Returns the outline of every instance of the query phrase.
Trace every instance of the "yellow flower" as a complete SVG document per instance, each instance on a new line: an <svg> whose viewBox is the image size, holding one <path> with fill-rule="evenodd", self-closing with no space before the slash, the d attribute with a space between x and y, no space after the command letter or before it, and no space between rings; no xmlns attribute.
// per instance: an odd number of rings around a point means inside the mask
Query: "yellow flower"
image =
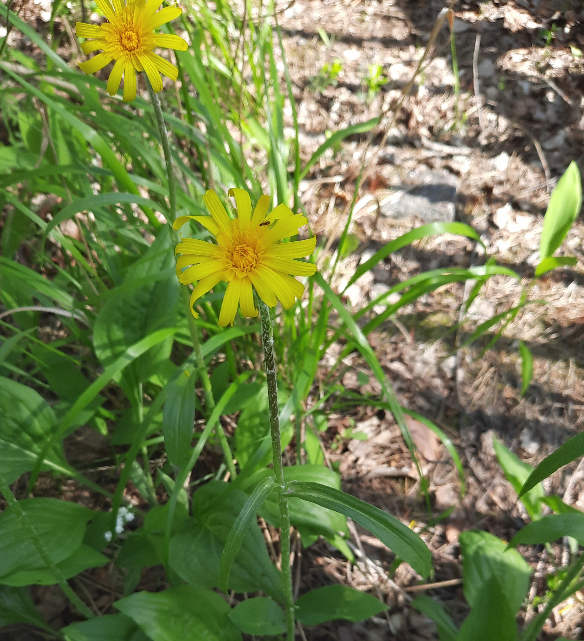
<svg viewBox="0 0 584 641"><path fill-rule="evenodd" d="M76 36L91 39L80 44L84 53L88 54L98 50L103 51L86 62L79 63L80 68L87 74L96 73L110 62L115 60L107 85L107 90L110 95L115 95L124 75L124 101L129 102L136 98L136 71L145 71L154 91L159 92L163 87L160 72L175 81L178 76L178 69L165 59L153 52L154 47L160 47L184 51L189 47L186 41L179 36L153 33L156 28L180 16L183 11L177 7L167 7L157 11L164 0L95 0L97 4L109 22L99 25L93 25L76 22Z"/></svg>
<svg viewBox="0 0 584 641"><path fill-rule="evenodd" d="M190 219L196 220L209 230L216 240L217 244L189 238L183 240L176 247L175 254L182 254L177 260L177 274L182 285L198 282L191 295L190 304L193 315L198 319L198 315L192 308L194 302L223 280L228 284L220 312L219 325L223 327L233 323L239 305L244 317L254 317L258 314L253 301L253 287L261 299L270 307L274 307L279 300L287 310L303 295L304 286L291 276L309 276L315 273L316 265L295 260L310 255L315 249L316 237L300 241L282 243L281 240L297 234L299 228L308 222L303 215L294 215L286 205L280 204L267 216L270 197L263 194L252 213L250 194L242 189L230 189L228 193L235 198L238 216L231 220L214 190L207 191L204 200L211 216L184 216L177 218L173 226L176 230Z"/></svg>

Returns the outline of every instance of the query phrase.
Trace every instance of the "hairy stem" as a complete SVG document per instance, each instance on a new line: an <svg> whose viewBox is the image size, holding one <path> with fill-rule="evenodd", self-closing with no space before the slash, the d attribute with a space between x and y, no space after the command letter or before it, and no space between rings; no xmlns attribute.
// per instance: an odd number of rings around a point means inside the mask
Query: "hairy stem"
<svg viewBox="0 0 584 641"><path fill-rule="evenodd" d="M288 501L286 494L286 484L284 479L278 403L278 391L272 326L268 306L254 293L255 302L258 308L261 322L261 334L268 391L269 416L270 420L274 474L278 489L278 500L281 522L281 556L283 587L285 594L287 641L294 641L294 606L290 560L290 519Z"/></svg>

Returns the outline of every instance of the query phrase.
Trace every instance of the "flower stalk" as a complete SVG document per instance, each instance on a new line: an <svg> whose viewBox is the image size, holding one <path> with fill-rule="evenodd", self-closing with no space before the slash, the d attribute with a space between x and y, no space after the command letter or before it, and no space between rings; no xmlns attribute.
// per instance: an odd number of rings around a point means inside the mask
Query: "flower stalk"
<svg viewBox="0 0 584 641"><path fill-rule="evenodd" d="M170 221L171 225L175 221L177 208L176 191L176 181L173 166L168 132L165 125L160 100L148 79L147 85L157 124L164 155L167 176L169 196ZM190 310L191 309L188 292L185 288L180 288L183 301L187 308L187 316L190 334L197 361L197 370L202 383L207 415L211 414L215 406L211 383L202 352L198 331ZM236 473L233 456L223 429L221 425L217 424L216 431L229 473L232 479L236 478ZM179 241L178 233L172 230L174 244Z"/></svg>
<svg viewBox="0 0 584 641"><path fill-rule="evenodd" d="M278 501L281 524L281 555L282 577L285 601L287 641L293 641L295 620L290 557L290 518L288 500L286 493L286 483L284 478L278 403L278 390L272 325L268 306L261 299L258 295L254 294L255 303L258 307L261 324L261 334L268 391L268 400L272 447L274 473L278 491Z"/></svg>

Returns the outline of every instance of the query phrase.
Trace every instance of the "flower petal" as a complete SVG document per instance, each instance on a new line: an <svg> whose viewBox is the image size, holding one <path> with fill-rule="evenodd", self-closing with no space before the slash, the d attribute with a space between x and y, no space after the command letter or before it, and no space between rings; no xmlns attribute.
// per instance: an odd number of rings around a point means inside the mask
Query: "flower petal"
<svg viewBox="0 0 584 641"><path fill-rule="evenodd" d="M237 209L237 216L240 225L240 229L244 231L248 229L251 221L251 199L249 194L246 190L237 188L232 188L228 190L228 195L235 198Z"/></svg>
<svg viewBox="0 0 584 641"><path fill-rule="evenodd" d="M156 12L163 3L163 0L148 0L144 7L143 16L143 20L147 20L151 18Z"/></svg>
<svg viewBox="0 0 584 641"><path fill-rule="evenodd" d="M179 17L182 13L181 9L177 7L165 7L150 17L151 16L146 17L146 9L143 19L143 24L144 28L150 31Z"/></svg>
<svg viewBox="0 0 584 641"><path fill-rule="evenodd" d="M78 63L82 71L87 74L91 74L95 73L100 70L104 67L111 62L112 58L107 56L103 53L101 53L87 61Z"/></svg>
<svg viewBox="0 0 584 641"><path fill-rule="evenodd" d="M307 219L301 215L293 215L283 219L277 220L274 226L267 231L263 241L265 245L273 244L277 241L297 234L299 228L303 226L307 223Z"/></svg>
<svg viewBox="0 0 584 641"><path fill-rule="evenodd" d="M182 51L186 51L188 48L188 44L182 37L172 34L154 34L154 46L161 47L176 50Z"/></svg>
<svg viewBox="0 0 584 641"><path fill-rule="evenodd" d="M251 224L258 224L263 221L269 208L270 200L270 196L266 195L262 195L258 201L254 210L252 217Z"/></svg>
<svg viewBox="0 0 584 641"><path fill-rule="evenodd" d="M219 231L219 227L216 223L211 216L180 216L174 221L173 225L173 229L177 230L190 220L195 220L201 224L211 232L215 237Z"/></svg>
<svg viewBox="0 0 584 641"><path fill-rule="evenodd" d="M150 52L146 54L153 63L158 70L166 76L170 78L171 80L176 81L178 77L178 70L176 66L175 66L164 58L154 53Z"/></svg>
<svg viewBox="0 0 584 641"><path fill-rule="evenodd" d="M220 254L221 252L220 248L214 244L196 239L187 238L182 240L183 241L176 245L175 254L181 253L184 254L194 254L208 256L212 256Z"/></svg>
<svg viewBox="0 0 584 641"><path fill-rule="evenodd" d="M261 264L267 266L275 271L294 276L312 276L316 271L316 265L310 263L293 260L285 258L275 257L267 257L263 256L261 260Z"/></svg>
<svg viewBox="0 0 584 641"><path fill-rule="evenodd" d="M179 275L179 279L182 284L187 284L192 283L195 281L201 280L210 275L217 272L221 272L222 277L225 272L226 266L223 260L212 259L204 263L196 265L187 269Z"/></svg>
<svg viewBox="0 0 584 641"><path fill-rule="evenodd" d="M95 0L98 7L102 12L109 22L113 22L115 19L115 14L112 6L108 0Z"/></svg>
<svg viewBox="0 0 584 641"><path fill-rule="evenodd" d="M124 71L126 63L125 58L119 58L116 62L110 74L107 85L107 91L109 95L114 96L117 92L119 88Z"/></svg>
<svg viewBox="0 0 584 641"><path fill-rule="evenodd" d="M94 52L99 49L104 49L107 44L105 40L100 39L98 40L88 40L83 42L80 46L82 51L87 55Z"/></svg>
<svg viewBox="0 0 584 641"><path fill-rule="evenodd" d="M214 190L208 190L203 198L206 205L211 215L219 227L219 230L227 233L231 227L231 221L224 207Z"/></svg>
<svg viewBox="0 0 584 641"><path fill-rule="evenodd" d="M284 219L293 216L293 214L289 207L288 208L285 204L281 204L274 208L267 217L268 220L273 221L279 219Z"/></svg>
<svg viewBox="0 0 584 641"><path fill-rule="evenodd" d="M274 272L260 265L254 271L250 272L249 277L260 298L270 307L275 307L277 303L276 297L272 283L270 280L270 273Z"/></svg>
<svg viewBox="0 0 584 641"><path fill-rule="evenodd" d="M219 326L224 327L229 324L233 324L239 303L242 286L242 279L234 278L228 284L224 297L220 313L219 322L218 320Z"/></svg>
<svg viewBox="0 0 584 641"><path fill-rule="evenodd" d="M205 278L200 280L191 294L190 299L190 306L193 317L198 318L198 313L194 312L193 306L194 302L204 295L219 283L222 279L222 273L218 272L208 276Z"/></svg>
<svg viewBox="0 0 584 641"><path fill-rule="evenodd" d="M308 256L314 251L317 239L315 235L313 238L300 241L294 241L272 245L269 250L265 252L264 257L297 258Z"/></svg>
<svg viewBox="0 0 584 641"><path fill-rule="evenodd" d="M153 91L157 93L161 91L163 87L161 76L156 66L151 57L151 54L138 53L137 56L139 61L147 75L149 81L150 81Z"/></svg>
<svg viewBox="0 0 584 641"><path fill-rule="evenodd" d="M101 26L77 22L75 28L77 37L88 38L100 38L104 35L102 31Z"/></svg>
<svg viewBox="0 0 584 641"><path fill-rule="evenodd" d="M304 286L298 281L290 276L274 271L271 276L276 296L280 301L285 309L290 309L294 304L296 298L300 299L304 292Z"/></svg>
<svg viewBox="0 0 584 641"><path fill-rule="evenodd" d="M123 98L124 102L129 102L133 101L136 97L136 71L132 62L130 61L125 61L124 78L124 83Z"/></svg>
<svg viewBox="0 0 584 641"><path fill-rule="evenodd" d="M242 286L240 296L240 306L242 315L246 317L251 318L258 316L258 312L254 305L252 284L249 278L244 278L242 281Z"/></svg>

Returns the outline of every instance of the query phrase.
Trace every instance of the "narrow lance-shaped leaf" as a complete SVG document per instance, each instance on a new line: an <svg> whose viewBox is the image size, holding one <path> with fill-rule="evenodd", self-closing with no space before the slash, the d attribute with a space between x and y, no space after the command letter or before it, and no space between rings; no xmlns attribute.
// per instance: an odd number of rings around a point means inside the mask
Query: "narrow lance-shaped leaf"
<svg viewBox="0 0 584 641"><path fill-rule="evenodd" d="M239 550L251 523L252 519L256 518L256 514L276 484L272 475L258 484L246 502L241 512L237 518L232 528L226 541L221 559L219 580L222 589L226 594L228 589L228 582L231 566Z"/></svg>
<svg viewBox="0 0 584 641"><path fill-rule="evenodd" d="M431 553L420 537L397 519L378 508L345 493L316 483L308 482L293 482L288 485L287 496L296 497L312 502L350 517L373 534L399 557L412 566L414 570L424 577L428 576L431 570Z"/></svg>
<svg viewBox="0 0 584 641"><path fill-rule="evenodd" d="M531 382L533 374L533 357L531 352L524 342L520 340L519 343L519 351L521 356L522 366L522 381L521 396L524 396Z"/></svg>

